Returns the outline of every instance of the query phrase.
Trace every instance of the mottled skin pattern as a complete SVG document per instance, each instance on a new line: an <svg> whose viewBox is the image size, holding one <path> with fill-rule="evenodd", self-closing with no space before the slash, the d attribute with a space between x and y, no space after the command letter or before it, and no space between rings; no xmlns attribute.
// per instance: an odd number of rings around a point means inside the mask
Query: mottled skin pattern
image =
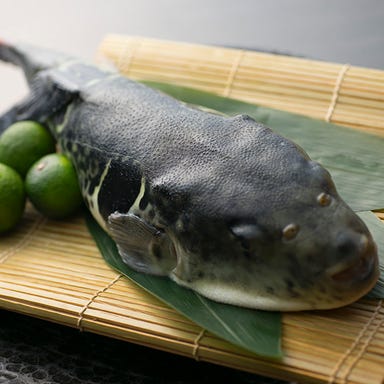
<svg viewBox="0 0 384 384"><path fill-rule="evenodd" d="M0 58L22 65L31 85L31 96L2 117L0 124L4 128L14 121L28 118L38 120L49 126L63 150L75 164L85 200L94 216L116 241L121 255L127 264L142 272L168 276L177 282L215 300L242 306L272 310L295 310L332 308L350 303L369 291L379 276L376 247L365 225L339 197L328 172L310 159L302 149L247 116L226 117L191 108L169 97L118 75L105 72L81 62L28 47L12 47L2 43L0 47Z"/></svg>

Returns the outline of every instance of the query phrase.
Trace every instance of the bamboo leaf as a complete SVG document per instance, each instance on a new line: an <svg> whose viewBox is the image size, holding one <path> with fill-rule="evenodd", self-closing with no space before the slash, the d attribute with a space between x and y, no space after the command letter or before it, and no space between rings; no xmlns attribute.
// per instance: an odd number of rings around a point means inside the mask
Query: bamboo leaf
<svg viewBox="0 0 384 384"><path fill-rule="evenodd" d="M257 121L265 124L270 127L276 132L292 140L304 148L313 159L319 162L330 171L339 192L343 199L356 211L364 211L384 208L384 158L382 154L384 146L384 138L372 135L299 115L273 109L258 106L240 101L222 97L192 89L168 84L152 82L144 82L150 86L156 88L174 97L187 103L199 105L230 115L246 113Z"/></svg>
<svg viewBox="0 0 384 384"><path fill-rule="evenodd" d="M203 328L232 343L260 355L272 358L280 358L282 354L280 343L281 335L281 315L277 313L252 310L214 302L203 297L191 290L181 287L167 278L153 276L136 272L127 266L122 260L113 241L88 213L86 219L89 230L96 242L105 260L114 268L125 275L146 290L184 315Z"/></svg>

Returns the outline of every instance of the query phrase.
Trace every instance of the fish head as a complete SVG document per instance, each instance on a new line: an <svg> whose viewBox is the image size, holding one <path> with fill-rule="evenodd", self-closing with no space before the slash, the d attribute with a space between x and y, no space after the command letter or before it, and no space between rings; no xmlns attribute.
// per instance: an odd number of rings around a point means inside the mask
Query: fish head
<svg viewBox="0 0 384 384"><path fill-rule="evenodd" d="M284 212L280 211L276 212L261 225L263 229L259 235L256 225L254 238L249 228L248 247L255 247L254 255L260 254L263 258L263 280L271 293L268 297L272 307L288 310L329 309L346 305L355 301L371 290L377 281L379 274L377 248L372 236L364 223L350 208L333 189L333 191L321 192L312 198L313 207L309 207L310 202L304 198L292 203ZM248 237L241 225L232 228L238 237ZM263 238L263 231L269 234ZM265 238L270 238L266 243Z"/></svg>
<svg viewBox="0 0 384 384"><path fill-rule="evenodd" d="M355 301L369 291L377 281L379 274L377 248L372 236L364 223L339 195L328 171L315 161L308 161L302 170L306 184L299 188L298 183L284 188L283 195L287 197L284 206L279 205L269 211L269 215L259 215L259 224L268 235L270 241L265 242L262 234L253 237L249 230L249 244L254 244L259 254L265 255L264 260L268 266L263 272L275 295L281 299L273 298L274 305L290 310L317 309L326 309L343 306ZM241 227L234 226L234 231L241 237ZM264 240L264 247L258 242L258 237Z"/></svg>
<svg viewBox="0 0 384 384"><path fill-rule="evenodd" d="M233 209L220 208L207 214L207 207L198 214L196 209L179 222L173 236L178 262L172 277L179 283L190 287L205 296L218 301L241 306L267 310L289 311L336 308L352 303L368 292L375 284L379 276L377 248L371 234L365 224L339 196L329 173L318 163L304 158L299 174L289 173L285 176L293 181L277 184L274 191L268 191L263 195L258 192L256 200L250 194L238 205L238 199L232 201Z"/></svg>

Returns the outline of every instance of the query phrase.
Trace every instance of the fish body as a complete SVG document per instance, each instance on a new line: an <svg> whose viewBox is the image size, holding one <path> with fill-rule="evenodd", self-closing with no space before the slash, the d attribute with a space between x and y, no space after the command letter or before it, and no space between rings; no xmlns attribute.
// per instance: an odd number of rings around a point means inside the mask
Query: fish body
<svg viewBox="0 0 384 384"><path fill-rule="evenodd" d="M297 310L333 308L351 303L369 291L378 279L378 263L376 246L366 226L338 195L329 173L295 144L245 115L227 117L188 106L174 99L115 73L107 72L73 58L28 46L13 46L2 42L0 46L0 59L20 65L24 71L31 89L30 96L0 117L0 130L19 120L33 119L46 124L57 140L61 149L72 161L76 169L85 202L94 217L115 241L122 259L131 267L140 272L165 276L211 299L225 303L267 310Z"/></svg>

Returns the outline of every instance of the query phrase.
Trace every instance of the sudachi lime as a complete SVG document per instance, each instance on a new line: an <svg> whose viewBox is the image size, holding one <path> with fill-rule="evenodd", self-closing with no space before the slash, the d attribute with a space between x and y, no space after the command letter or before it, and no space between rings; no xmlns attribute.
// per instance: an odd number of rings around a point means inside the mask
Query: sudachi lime
<svg viewBox="0 0 384 384"><path fill-rule="evenodd" d="M21 218L25 207L25 192L23 180L17 172L8 166L0 163L0 233L3 233L15 227Z"/></svg>
<svg viewBox="0 0 384 384"><path fill-rule="evenodd" d="M55 152L55 142L52 136L46 128L37 122L29 121L21 121L11 125L4 131L0 137L0 162L5 164L15 169L23 178L32 164L43 156L49 153Z"/></svg>
<svg viewBox="0 0 384 384"><path fill-rule="evenodd" d="M62 154L54 153L45 156L32 165L26 176L25 185L28 196L35 208L48 217L58 219L66 218L76 212L82 203L82 197L78 183L75 169L69 159Z"/></svg>

